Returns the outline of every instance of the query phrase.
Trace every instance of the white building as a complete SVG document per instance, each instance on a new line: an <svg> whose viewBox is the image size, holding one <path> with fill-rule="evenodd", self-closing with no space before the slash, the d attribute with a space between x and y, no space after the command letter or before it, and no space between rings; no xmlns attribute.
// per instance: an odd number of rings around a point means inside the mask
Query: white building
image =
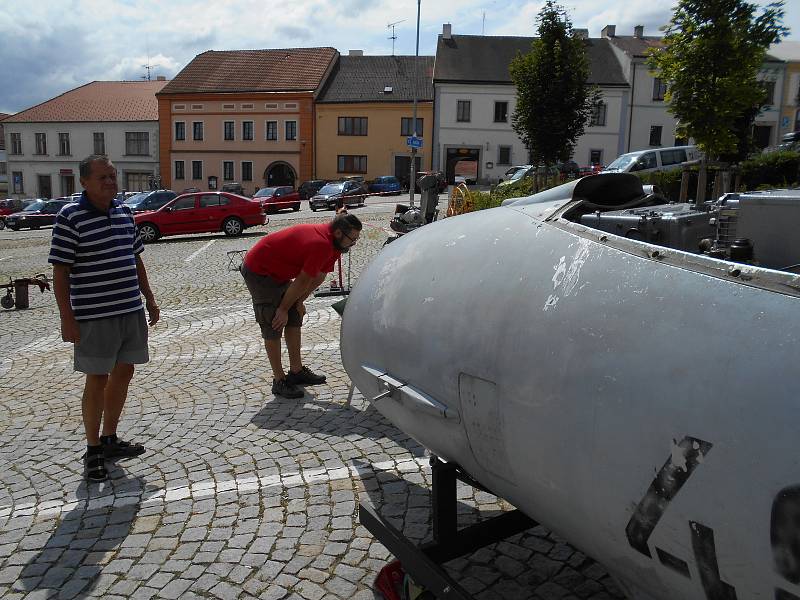
<svg viewBox="0 0 800 600"><path fill-rule="evenodd" d="M476 172L479 181L493 183L502 178L510 165L528 163L528 151L511 127L511 117L515 108L516 90L509 73L509 65L515 54L529 52L533 38L452 35L450 25L446 24L438 40L434 76L435 87L433 157L434 168L444 172L451 183L459 161L473 161L477 163ZM585 39L590 66L589 82L598 85L602 94L602 102L593 122L578 141L572 159L580 165L609 163L621 152L621 130L624 126L624 108L627 101L628 85L607 39Z"/></svg>
<svg viewBox="0 0 800 600"><path fill-rule="evenodd" d="M5 140L3 132L4 128L1 121L11 115L5 113L0 113L0 200L5 199L8 195L9 188L8 183L7 156L5 148Z"/></svg>
<svg viewBox="0 0 800 600"><path fill-rule="evenodd" d="M158 109L155 94L166 84L165 80L140 82L91 82L3 120L5 142L8 156L9 196L16 198L40 197L45 198L64 196L81 190L78 169L80 160L91 154L106 154L117 167L120 190L145 190L159 173Z"/></svg>

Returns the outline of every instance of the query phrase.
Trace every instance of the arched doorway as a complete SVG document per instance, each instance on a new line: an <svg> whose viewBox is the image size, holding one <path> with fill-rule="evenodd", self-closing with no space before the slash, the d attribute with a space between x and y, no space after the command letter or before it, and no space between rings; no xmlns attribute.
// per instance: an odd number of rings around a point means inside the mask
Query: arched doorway
<svg viewBox="0 0 800 600"><path fill-rule="evenodd" d="M266 187L283 186L290 186L295 187L296 177L296 173L290 164L282 161L277 161L272 163L266 168L263 176Z"/></svg>

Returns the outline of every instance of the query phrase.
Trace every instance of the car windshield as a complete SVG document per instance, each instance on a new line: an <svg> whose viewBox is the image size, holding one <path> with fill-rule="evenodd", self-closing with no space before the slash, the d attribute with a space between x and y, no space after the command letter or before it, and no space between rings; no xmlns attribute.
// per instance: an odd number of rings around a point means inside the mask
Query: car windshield
<svg viewBox="0 0 800 600"><path fill-rule="evenodd" d="M132 196L128 198L123 203L130 206L135 206L140 204L145 200L149 193L143 192L144 193L139 193Z"/></svg>
<svg viewBox="0 0 800 600"><path fill-rule="evenodd" d="M341 193L345 184L341 183L339 184L330 184L326 185L320 189L319 193L322 195L326 194L330 194Z"/></svg>
<svg viewBox="0 0 800 600"><path fill-rule="evenodd" d="M522 178L528 173L529 169L527 168L522 168L517 171L511 176L510 180L518 180Z"/></svg>
<svg viewBox="0 0 800 600"><path fill-rule="evenodd" d="M624 169L632 163L638 158L636 155L622 155L613 161L605 170L620 169L620 170Z"/></svg>
<svg viewBox="0 0 800 600"><path fill-rule="evenodd" d="M46 203L43 201L36 201L24 208L23 211L35 211L40 210L44 207Z"/></svg>
<svg viewBox="0 0 800 600"><path fill-rule="evenodd" d="M278 188L272 187L270 188L263 188L258 191L255 195L255 197L269 197L274 195L277 189Z"/></svg>

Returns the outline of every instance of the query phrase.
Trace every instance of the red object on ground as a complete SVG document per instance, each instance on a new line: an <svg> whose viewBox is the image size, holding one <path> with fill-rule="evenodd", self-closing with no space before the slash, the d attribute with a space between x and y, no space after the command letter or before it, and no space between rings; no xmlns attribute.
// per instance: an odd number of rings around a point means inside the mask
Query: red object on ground
<svg viewBox="0 0 800 600"><path fill-rule="evenodd" d="M375 580L375 587L383 595L386 600L402 600L402 587L405 574L399 560L395 560L381 569Z"/></svg>

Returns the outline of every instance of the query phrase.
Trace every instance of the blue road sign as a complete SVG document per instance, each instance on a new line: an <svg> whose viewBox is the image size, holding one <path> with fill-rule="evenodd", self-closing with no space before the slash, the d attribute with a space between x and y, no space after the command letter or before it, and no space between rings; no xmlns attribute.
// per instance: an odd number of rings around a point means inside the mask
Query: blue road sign
<svg viewBox="0 0 800 600"><path fill-rule="evenodd" d="M414 148L420 148L423 146L423 142L422 138L417 137L413 136L409 136L407 139L407 146Z"/></svg>

